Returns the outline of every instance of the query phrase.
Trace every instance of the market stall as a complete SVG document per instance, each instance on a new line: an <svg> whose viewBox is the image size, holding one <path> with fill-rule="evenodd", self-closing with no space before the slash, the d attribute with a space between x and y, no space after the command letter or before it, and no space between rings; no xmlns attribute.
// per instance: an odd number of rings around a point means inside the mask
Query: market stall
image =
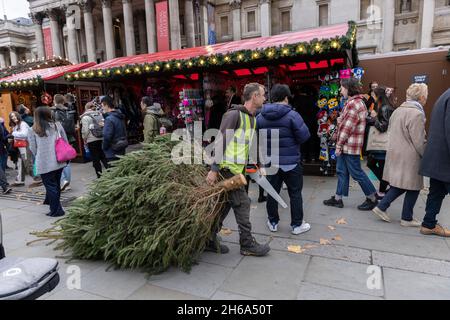
<svg viewBox="0 0 450 320"><path fill-rule="evenodd" d="M70 72L65 75L66 80L76 83L81 81L102 82L104 91L112 95L119 104L125 98L119 91L128 92L127 98L134 97L134 101L130 101L126 111L137 110L132 105L138 105L141 97L147 94L154 101L162 104L166 112L181 119L181 124L188 125L194 119L203 119L206 127L217 127L221 117L227 106L224 93L229 86L236 87L238 96L247 82L254 81L264 84L269 92L273 83L287 83L296 94L292 104L304 117L314 137L305 151L309 158L305 159L317 173L333 174L331 161L333 157L332 147L329 140L335 119L342 105L337 84L340 78L363 74L361 69L351 69L357 64L356 39L356 25L352 22L279 35L224 43L208 46L118 58L94 66L77 72Z"/></svg>
<svg viewBox="0 0 450 320"><path fill-rule="evenodd" d="M60 66L45 68L35 69L11 75L4 78L0 79L0 90L1 94L0 101L0 117L7 119L10 112L14 110L18 105L23 104L29 108L32 113L36 107L43 105L51 106L53 101L53 96L58 93L65 95L69 93L76 97L76 109L78 115L84 112L84 103L95 95L100 95L100 85L91 83L81 83L76 84L68 82L62 76L68 72L73 72L81 70L88 67L92 67L96 63L83 63L75 65L67 64ZM83 151L83 146L77 129L77 150L80 157Z"/></svg>

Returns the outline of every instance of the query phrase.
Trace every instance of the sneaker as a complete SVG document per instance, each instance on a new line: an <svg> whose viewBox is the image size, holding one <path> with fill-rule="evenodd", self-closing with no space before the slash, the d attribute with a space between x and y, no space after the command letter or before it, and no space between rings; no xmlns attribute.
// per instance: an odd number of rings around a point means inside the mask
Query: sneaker
<svg viewBox="0 0 450 320"><path fill-rule="evenodd" d="M67 190L65 189L69 186L70 182L66 181L64 181L61 187L61 191Z"/></svg>
<svg viewBox="0 0 450 320"><path fill-rule="evenodd" d="M9 194L12 190L12 188L8 187L4 187L2 193L3 194Z"/></svg>
<svg viewBox="0 0 450 320"><path fill-rule="evenodd" d="M435 228L431 229L422 226L420 230L420 233L424 235L437 235L443 237L450 237L450 230L441 226L440 224L436 224Z"/></svg>
<svg viewBox="0 0 450 320"><path fill-rule="evenodd" d="M292 231L291 232L292 234L297 235L304 233L310 230L311 228L310 224L303 221L303 222L301 226L294 226Z"/></svg>
<svg viewBox="0 0 450 320"><path fill-rule="evenodd" d="M327 206L331 206L339 208L343 208L344 207L342 199L338 200L336 200L335 196L332 196L330 199L326 200L323 201L323 204Z"/></svg>
<svg viewBox="0 0 450 320"><path fill-rule="evenodd" d="M211 241L208 242L205 248L205 251L208 252L212 252L221 254L225 254L229 252L229 248L218 241L215 241L217 242L211 240Z"/></svg>
<svg viewBox="0 0 450 320"><path fill-rule="evenodd" d="M270 250L270 248L268 244L259 244L253 237L250 245L244 245L246 246L241 245L240 254L246 256L265 256Z"/></svg>
<svg viewBox="0 0 450 320"><path fill-rule="evenodd" d="M378 202L377 200L373 201L371 199L367 198L366 197L366 201L362 204L358 206L358 209L362 211L369 211L373 209L377 206Z"/></svg>
<svg viewBox="0 0 450 320"><path fill-rule="evenodd" d="M376 206L373 210L372 208L372 213L373 213L378 217L384 221L387 222L391 222L389 215L384 211L383 211L377 207Z"/></svg>
<svg viewBox="0 0 450 320"><path fill-rule="evenodd" d="M402 219L400 223L402 225L400 226L407 227L419 227L421 226L421 222L420 222L416 219L412 218L414 219L410 221L407 221Z"/></svg>
<svg viewBox="0 0 450 320"><path fill-rule="evenodd" d="M270 231L273 232L277 232L278 223L273 223L269 221L271 220L268 220L267 223L267 225Z"/></svg>

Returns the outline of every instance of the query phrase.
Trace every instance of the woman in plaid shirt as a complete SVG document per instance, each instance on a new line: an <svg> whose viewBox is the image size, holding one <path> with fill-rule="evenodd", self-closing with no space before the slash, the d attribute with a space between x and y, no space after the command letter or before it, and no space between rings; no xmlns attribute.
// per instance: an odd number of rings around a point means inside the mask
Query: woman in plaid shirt
<svg viewBox="0 0 450 320"><path fill-rule="evenodd" d="M338 126L336 138L337 173L338 179L336 194L329 199L324 201L324 205L343 208L343 204L342 197L349 195L349 180L351 175L354 180L358 182L367 198L365 202L357 208L365 211L371 210L377 205L376 194L376 190L370 180L361 167L360 160L361 151L364 143L367 109L363 100L363 95L360 94L361 90L359 80L355 78L341 80L341 93L344 98L348 98L347 102L341 115L338 119Z"/></svg>

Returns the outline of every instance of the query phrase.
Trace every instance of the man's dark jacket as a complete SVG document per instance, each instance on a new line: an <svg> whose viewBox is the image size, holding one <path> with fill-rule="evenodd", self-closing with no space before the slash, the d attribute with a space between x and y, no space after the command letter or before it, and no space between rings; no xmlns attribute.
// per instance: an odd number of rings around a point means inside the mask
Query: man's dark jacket
<svg viewBox="0 0 450 320"><path fill-rule="evenodd" d="M111 159L116 157L116 155L125 155L125 149L117 151L112 150L112 145L122 138L126 138L127 136L125 124L125 117L120 110L115 110L108 113L106 117L104 122L103 135L103 143L102 147L105 154L106 158Z"/></svg>

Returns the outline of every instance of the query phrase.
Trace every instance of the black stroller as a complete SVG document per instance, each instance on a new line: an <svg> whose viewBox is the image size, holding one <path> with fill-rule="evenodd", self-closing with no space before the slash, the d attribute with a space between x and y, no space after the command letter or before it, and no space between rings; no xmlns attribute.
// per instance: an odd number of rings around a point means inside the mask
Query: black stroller
<svg viewBox="0 0 450 320"><path fill-rule="evenodd" d="M58 272L58 263L56 259L42 258L25 258L5 257L5 251L3 246L1 214L0 216L0 300L34 300L46 293L52 291L58 284L60 280Z"/></svg>

